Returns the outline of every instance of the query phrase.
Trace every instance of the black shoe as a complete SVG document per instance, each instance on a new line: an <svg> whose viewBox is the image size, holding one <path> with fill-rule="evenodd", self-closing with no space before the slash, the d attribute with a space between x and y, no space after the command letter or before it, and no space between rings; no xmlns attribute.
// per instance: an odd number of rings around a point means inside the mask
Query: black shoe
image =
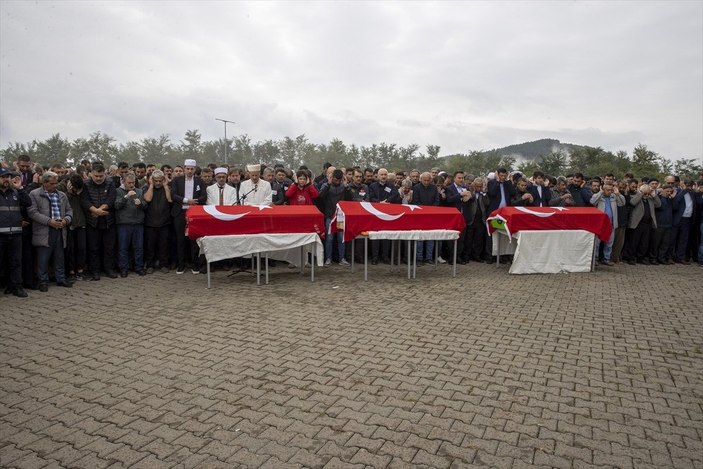
<svg viewBox="0 0 703 469"><path fill-rule="evenodd" d="M650 261L647 259L642 259L640 262L641 264L646 265L650 265Z"/></svg>
<svg viewBox="0 0 703 469"><path fill-rule="evenodd" d="M128 277L128 273L127 271L123 271L119 273L121 278L125 278ZM109 277L109 274L108 275Z"/></svg>
<svg viewBox="0 0 703 469"><path fill-rule="evenodd" d="M371 262L372 265L377 265L378 263L378 258L373 258Z"/></svg>
<svg viewBox="0 0 703 469"><path fill-rule="evenodd" d="M7 286L4 291L4 295L5 293L6 295L14 293L15 290L16 289L11 286Z"/></svg>
<svg viewBox="0 0 703 469"><path fill-rule="evenodd" d="M109 270L106 272L106 276L109 278L114 279L118 277L115 271L111 270Z"/></svg>
<svg viewBox="0 0 703 469"><path fill-rule="evenodd" d="M42 292L48 292L48 285L44 284L40 284L38 288L39 291Z"/></svg>
<svg viewBox="0 0 703 469"><path fill-rule="evenodd" d="M650 263L653 265L659 265L660 263L659 261L655 260L650 260Z"/></svg>
<svg viewBox="0 0 703 469"><path fill-rule="evenodd" d="M627 263L630 265L636 265L636 262L632 260L628 260Z"/></svg>
<svg viewBox="0 0 703 469"><path fill-rule="evenodd" d="M24 298L28 297L28 295L26 291L21 287L17 287L13 292L13 295L17 297Z"/></svg>
<svg viewBox="0 0 703 469"><path fill-rule="evenodd" d="M91 281L99 281L101 277L100 276L99 274L93 274L90 280Z"/></svg>
<svg viewBox="0 0 703 469"><path fill-rule="evenodd" d="M58 281L57 286L67 288L72 288L73 286L73 284L67 281L63 282L59 282Z"/></svg>
<svg viewBox="0 0 703 469"><path fill-rule="evenodd" d="M486 263L489 264L494 264L496 262L495 258L488 258L487 260L486 258Z"/></svg>
<svg viewBox="0 0 703 469"><path fill-rule="evenodd" d="M139 276L145 276L147 274L146 270L141 270L137 272Z"/></svg>

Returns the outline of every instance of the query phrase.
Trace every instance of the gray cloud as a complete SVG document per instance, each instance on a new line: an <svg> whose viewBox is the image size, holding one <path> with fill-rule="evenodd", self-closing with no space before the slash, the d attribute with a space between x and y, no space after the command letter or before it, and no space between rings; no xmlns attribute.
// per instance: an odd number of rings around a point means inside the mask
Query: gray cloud
<svg viewBox="0 0 703 469"><path fill-rule="evenodd" d="M247 133L255 140L306 134L311 141L322 143L337 137L349 144L367 145L379 142L439 144L443 154L498 147L546 137L629 152L640 142L671 159L703 156L703 5L699 2L538 2L354 3L96 2L3 2L0 8L0 145L46 138L56 132L73 140L100 129L122 142L167 133L177 142L188 129L199 129L206 140L222 137L222 125L215 117L237 121L227 133Z"/></svg>

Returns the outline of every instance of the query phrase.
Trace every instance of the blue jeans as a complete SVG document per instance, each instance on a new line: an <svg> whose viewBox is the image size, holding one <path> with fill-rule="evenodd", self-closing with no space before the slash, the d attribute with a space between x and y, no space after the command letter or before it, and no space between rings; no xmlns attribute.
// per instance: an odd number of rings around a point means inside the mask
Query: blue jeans
<svg viewBox="0 0 703 469"><path fill-rule="evenodd" d="M144 268L144 232L143 225L131 224L117 224L118 240L118 263L120 272L126 272L129 268L129 252L130 244L134 252L135 271L140 273Z"/></svg>
<svg viewBox="0 0 703 469"><path fill-rule="evenodd" d="M331 259L333 252L333 238L337 236L337 243L339 259L344 258L345 252L345 246L343 238L343 232L331 233L330 230L330 226L333 218L326 218L325 221L326 232L325 245L325 259Z"/></svg>
<svg viewBox="0 0 703 469"><path fill-rule="evenodd" d="M434 261L433 254L435 241L418 241L417 246L417 261L419 262L423 260ZM423 257L423 245L424 247L424 255Z"/></svg>
<svg viewBox="0 0 703 469"><path fill-rule="evenodd" d="M611 261L611 257L613 246L615 231L614 229L611 229L611 233L610 237L608 241L604 243L604 253L603 255L604 261L609 262ZM594 256L596 261L598 260L598 256L601 242L600 238L596 237L595 248Z"/></svg>
<svg viewBox="0 0 703 469"><path fill-rule="evenodd" d="M37 254L37 265L39 285L48 285L49 281L48 268L49 260L52 259L54 272L57 283L61 283L66 282L64 266L64 255L63 236L62 229L57 229L49 227L48 242L49 246L37 246L36 252Z"/></svg>
<svg viewBox="0 0 703 469"><path fill-rule="evenodd" d="M698 262L702 264L703 264L703 222L701 222L699 227L700 237L700 241L698 249Z"/></svg>

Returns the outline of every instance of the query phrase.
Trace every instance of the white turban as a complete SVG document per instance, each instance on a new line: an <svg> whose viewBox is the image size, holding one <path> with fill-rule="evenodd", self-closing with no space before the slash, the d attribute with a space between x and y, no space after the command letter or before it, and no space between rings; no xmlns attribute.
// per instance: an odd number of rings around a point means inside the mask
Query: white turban
<svg viewBox="0 0 703 469"><path fill-rule="evenodd" d="M259 164L254 164L252 165L247 165L247 171L251 173L252 172L259 172L261 169L261 165Z"/></svg>
<svg viewBox="0 0 703 469"><path fill-rule="evenodd" d="M219 167L215 169L214 172L215 175L222 174L227 174L228 172L229 171L225 168L223 167Z"/></svg>
<svg viewBox="0 0 703 469"><path fill-rule="evenodd" d="M196 161L197 160L191 159L186 159L184 162L184 166L190 166L194 167L197 166Z"/></svg>

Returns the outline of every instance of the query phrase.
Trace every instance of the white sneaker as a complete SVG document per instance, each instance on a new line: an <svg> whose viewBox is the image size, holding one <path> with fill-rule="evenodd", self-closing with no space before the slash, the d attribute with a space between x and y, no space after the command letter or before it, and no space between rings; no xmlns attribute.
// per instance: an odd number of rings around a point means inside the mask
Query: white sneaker
<svg viewBox="0 0 703 469"><path fill-rule="evenodd" d="M350 266L350 264L346 259L342 258L339 263L342 266Z"/></svg>
<svg viewBox="0 0 703 469"><path fill-rule="evenodd" d="M331 258L329 258L325 260L324 265L325 266L330 266L332 262Z"/></svg>
<svg viewBox="0 0 703 469"><path fill-rule="evenodd" d="M176 273L178 275L180 275L184 273L185 272L184 268L183 270L177 270Z"/></svg>
<svg viewBox="0 0 703 469"><path fill-rule="evenodd" d="M200 269L193 269L195 268L191 269L192 274L194 274L195 275L200 273L199 270Z"/></svg>
<svg viewBox="0 0 703 469"><path fill-rule="evenodd" d="M446 261L440 256L438 256L437 259L438 263L441 264L446 264Z"/></svg>

